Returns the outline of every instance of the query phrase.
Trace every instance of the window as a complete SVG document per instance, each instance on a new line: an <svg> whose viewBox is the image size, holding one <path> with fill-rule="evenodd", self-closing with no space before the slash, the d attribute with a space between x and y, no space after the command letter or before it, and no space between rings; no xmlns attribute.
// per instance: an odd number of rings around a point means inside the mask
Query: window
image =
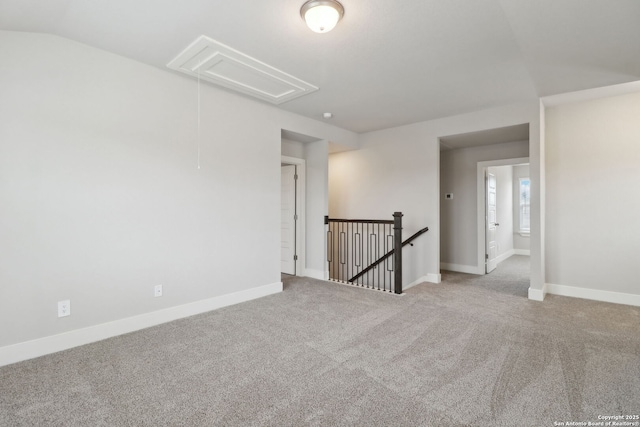
<svg viewBox="0 0 640 427"><path fill-rule="evenodd" d="M530 233L530 178L520 178L519 181L519 218L520 232Z"/></svg>

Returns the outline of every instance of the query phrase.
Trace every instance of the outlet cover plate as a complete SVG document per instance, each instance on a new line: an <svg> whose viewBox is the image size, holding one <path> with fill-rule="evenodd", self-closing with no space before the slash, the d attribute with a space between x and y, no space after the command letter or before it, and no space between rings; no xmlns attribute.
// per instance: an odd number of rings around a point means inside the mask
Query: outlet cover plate
<svg viewBox="0 0 640 427"><path fill-rule="evenodd" d="M64 300L58 302L58 317L65 317L70 315L70 300Z"/></svg>
<svg viewBox="0 0 640 427"><path fill-rule="evenodd" d="M162 285L155 285L154 290L154 297L158 297L162 296Z"/></svg>

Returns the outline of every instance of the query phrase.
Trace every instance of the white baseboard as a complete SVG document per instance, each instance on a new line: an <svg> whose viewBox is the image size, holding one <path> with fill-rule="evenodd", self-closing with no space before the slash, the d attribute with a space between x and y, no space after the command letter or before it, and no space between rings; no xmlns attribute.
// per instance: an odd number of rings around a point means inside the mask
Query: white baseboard
<svg viewBox="0 0 640 427"><path fill-rule="evenodd" d="M510 249L510 250L496 257L496 264L497 264L507 259L513 255L515 253L513 249Z"/></svg>
<svg viewBox="0 0 640 427"><path fill-rule="evenodd" d="M187 317L277 293L283 290L282 282L274 283L250 289L164 309L131 317L33 340L6 346L0 348L0 366L6 365L53 353L128 333Z"/></svg>
<svg viewBox="0 0 640 427"><path fill-rule="evenodd" d="M427 275L421 277L407 285L406 284L403 288L403 292L410 288L419 284L426 282L437 284L441 283L441 275L439 274L428 273Z"/></svg>
<svg viewBox="0 0 640 427"><path fill-rule="evenodd" d="M426 282L426 276L423 276L412 282L404 286L403 287L403 292L419 284Z"/></svg>
<svg viewBox="0 0 640 427"><path fill-rule="evenodd" d="M547 292L550 294L587 299L626 305L640 306L640 295L616 292L594 289L583 288L564 285L552 284L546 284Z"/></svg>
<svg viewBox="0 0 640 427"><path fill-rule="evenodd" d="M304 276L320 280L328 280L329 276L328 271L324 271L313 269L306 268Z"/></svg>
<svg viewBox="0 0 640 427"><path fill-rule="evenodd" d="M440 265L441 270L445 270L450 271L471 274L484 274L484 265L480 268L476 266L464 265L450 263L446 263L442 262Z"/></svg>
<svg viewBox="0 0 640 427"><path fill-rule="evenodd" d="M531 300L539 301L543 301L545 296L547 292L546 287L546 285L543 285L543 289L536 289L529 287L528 290L528 298Z"/></svg>
<svg viewBox="0 0 640 427"><path fill-rule="evenodd" d="M526 249L514 249L514 255L521 255L530 256L530 250Z"/></svg>
<svg viewBox="0 0 640 427"><path fill-rule="evenodd" d="M437 284L441 283L441 274L428 273L427 275L423 277L426 282Z"/></svg>

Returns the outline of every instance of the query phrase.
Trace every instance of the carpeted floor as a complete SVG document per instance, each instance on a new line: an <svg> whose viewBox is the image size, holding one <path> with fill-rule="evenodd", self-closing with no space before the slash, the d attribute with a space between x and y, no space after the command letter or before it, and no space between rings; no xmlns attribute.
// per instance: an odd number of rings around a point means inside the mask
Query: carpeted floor
<svg viewBox="0 0 640 427"><path fill-rule="evenodd" d="M554 426L554 422L597 421L599 415L640 414L640 308L553 296L540 303L525 299L516 282L510 292L507 264L492 273L493 278L446 273L442 285L422 284L409 289L403 297L304 278L287 277L283 293L10 366L0 368L0 426L304 426Z"/></svg>
<svg viewBox="0 0 640 427"><path fill-rule="evenodd" d="M481 276L446 271L442 271L443 281L450 284L473 285L498 292L528 298L528 290L530 283L530 256L514 255L506 260L498 264L495 270L489 274Z"/></svg>

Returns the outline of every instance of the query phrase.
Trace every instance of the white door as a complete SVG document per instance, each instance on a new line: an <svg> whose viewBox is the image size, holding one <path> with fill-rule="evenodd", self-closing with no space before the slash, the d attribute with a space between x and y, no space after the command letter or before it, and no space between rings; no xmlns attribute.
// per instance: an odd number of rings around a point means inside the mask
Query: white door
<svg viewBox="0 0 640 427"><path fill-rule="evenodd" d="M496 212L496 178L494 174L487 172L485 176L486 188L486 269L486 273L489 273L495 269L497 264L496 260L497 256L496 227L498 226Z"/></svg>
<svg viewBox="0 0 640 427"><path fill-rule="evenodd" d="M296 245L296 209L296 180L295 182L296 169L296 165L283 165L281 168L281 273L296 275L295 249Z"/></svg>

